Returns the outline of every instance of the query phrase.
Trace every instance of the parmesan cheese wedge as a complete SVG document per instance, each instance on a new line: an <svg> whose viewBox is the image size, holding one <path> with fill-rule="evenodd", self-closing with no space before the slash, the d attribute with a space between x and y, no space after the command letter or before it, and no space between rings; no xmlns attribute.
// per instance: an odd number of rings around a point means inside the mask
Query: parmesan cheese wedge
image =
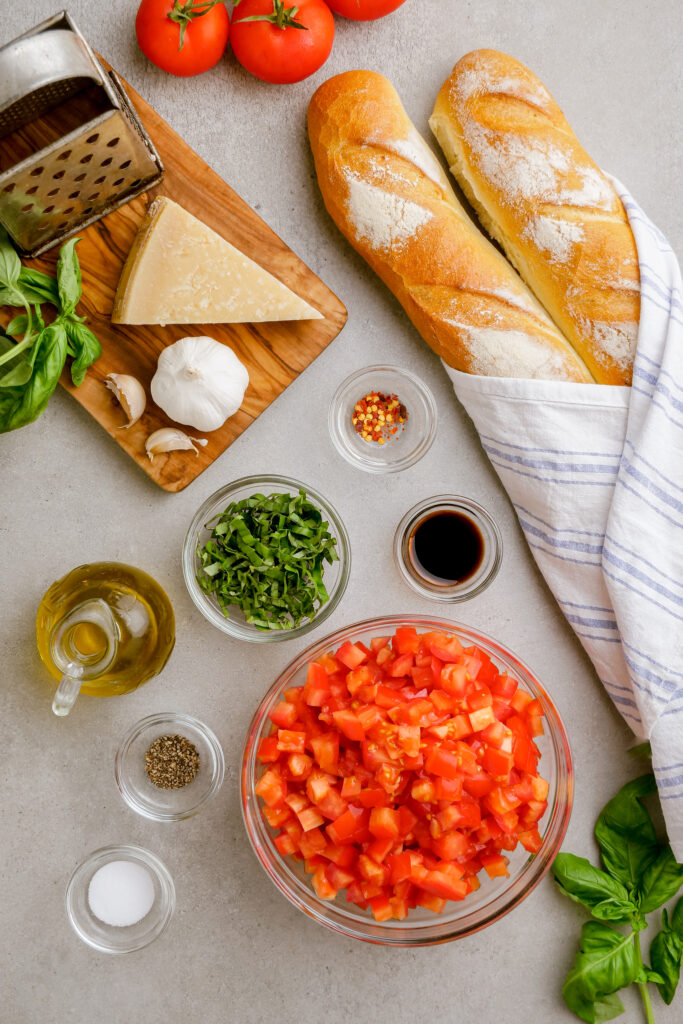
<svg viewBox="0 0 683 1024"><path fill-rule="evenodd" d="M112 322L125 324L206 324L321 319L322 315L273 276L196 218L170 199L162 197L152 202L141 225L123 269L114 301Z"/></svg>

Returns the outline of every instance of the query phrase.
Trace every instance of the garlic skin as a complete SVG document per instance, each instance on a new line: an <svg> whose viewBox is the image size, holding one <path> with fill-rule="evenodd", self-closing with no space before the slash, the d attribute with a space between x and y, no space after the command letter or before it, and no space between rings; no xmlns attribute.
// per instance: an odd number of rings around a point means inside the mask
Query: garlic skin
<svg viewBox="0 0 683 1024"><path fill-rule="evenodd" d="M147 400L145 390L137 378L124 374L110 373L105 379L104 384L114 395L128 418L128 422L117 429L128 429L140 419L145 409Z"/></svg>
<svg viewBox="0 0 683 1024"><path fill-rule="evenodd" d="M157 370L151 382L151 392L154 402L174 421L189 425L200 431L212 431L221 427L228 418L236 413L242 404L249 379L248 371L231 349L208 336L183 338L164 349L159 356Z"/></svg>
<svg viewBox="0 0 683 1024"><path fill-rule="evenodd" d="M205 447L208 443L207 439L192 438L176 428L167 427L161 428L149 435L145 443L145 450L151 462L155 455L178 450L193 450L198 457L199 451L195 444Z"/></svg>

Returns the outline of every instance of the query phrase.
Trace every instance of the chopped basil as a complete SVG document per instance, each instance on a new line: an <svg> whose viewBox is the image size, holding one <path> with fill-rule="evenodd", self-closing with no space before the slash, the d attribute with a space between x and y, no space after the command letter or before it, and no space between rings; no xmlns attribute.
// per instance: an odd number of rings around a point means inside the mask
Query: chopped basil
<svg viewBox="0 0 683 1024"><path fill-rule="evenodd" d="M229 505L225 511L206 525L212 528L211 539L197 550L200 566L196 579L204 591L215 596L225 616L229 617L230 606L239 606L248 622L264 630L296 628L304 619L311 619L329 597L323 582L324 564L338 560L336 544L320 511L301 489L296 497L287 493L257 494Z"/></svg>

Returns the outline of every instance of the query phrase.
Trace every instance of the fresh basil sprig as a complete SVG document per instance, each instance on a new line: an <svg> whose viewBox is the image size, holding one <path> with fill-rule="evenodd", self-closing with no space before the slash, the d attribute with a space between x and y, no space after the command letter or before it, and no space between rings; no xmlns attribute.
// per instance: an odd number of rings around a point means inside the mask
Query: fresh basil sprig
<svg viewBox="0 0 683 1024"><path fill-rule="evenodd" d="M210 540L197 551L200 567L196 580L206 593L214 594L227 618L231 606L239 606L248 622L264 630L296 628L304 619L313 618L320 606L329 599L323 580L324 564L337 561L336 543L318 507L311 502L303 490L295 496L285 493L255 494L246 499L232 503L208 525L213 527Z"/></svg>
<svg viewBox="0 0 683 1024"><path fill-rule="evenodd" d="M646 915L665 904L676 895L683 883L683 865L677 862L668 843L660 842L649 814L642 801L656 792L655 776L648 774L630 782L603 808L596 822L595 834L600 850L603 869L594 866L587 859L568 853L559 853L553 867L554 876L563 893L586 907L597 920L586 923L582 929L580 948L563 987L563 996L570 1009L589 1024L610 1020L624 1012L624 1006L616 993L635 982L639 987L648 1024L655 1024L648 983L656 984L665 1002L671 1003L678 983L683 955L683 898L679 900L671 918L663 911L663 927L650 946L651 967L643 962L640 935L647 927ZM628 932L619 931L613 924L629 926Z"/></svg>
<svg viewBox="0 0 683 1024"><path fill-rule="evenodd" d="M100 342L74 311L82 294L80 265L75 250L78 238L71 239L61 247L58 260L56 279L31 268L23 267L4 229L0 226L0 305L23 306L25 312L15 316L0 335L0 432L6 432L23 426L35 420L44 410L58 382L68 356L72 356L71 375L75 387L81 384L89 367L101 354ZM41 304L48 302L57 308L57 317L46 327L41 312ZM21 335L21 340L11 340Z"/></svg>

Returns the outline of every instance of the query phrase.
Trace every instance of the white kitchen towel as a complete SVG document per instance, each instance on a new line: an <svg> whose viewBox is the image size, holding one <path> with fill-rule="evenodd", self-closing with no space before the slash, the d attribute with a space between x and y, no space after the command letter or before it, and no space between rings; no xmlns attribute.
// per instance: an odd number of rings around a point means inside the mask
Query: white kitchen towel
<svg viewBox="0 0 683 1024"><path fill-rule="evenodd" d="M473 420L488 455L510 497L534 557L559 604L590 657L607 692L637 737L650 739L655 774L671 843L678 860L683 862L683 305L680 268L670 245L618 181L614 181L628 214L637 244L641 279L641 312L632 388L473 376L447 368L457 396Z"/></svg>

